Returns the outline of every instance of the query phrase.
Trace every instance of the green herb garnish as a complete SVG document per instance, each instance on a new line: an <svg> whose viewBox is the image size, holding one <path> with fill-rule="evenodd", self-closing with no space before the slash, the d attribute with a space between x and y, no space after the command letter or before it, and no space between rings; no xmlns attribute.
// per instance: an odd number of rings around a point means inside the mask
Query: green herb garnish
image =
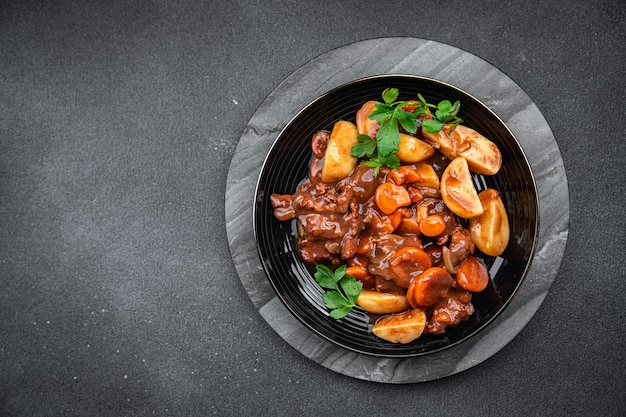
<svg viewBox="0 0 626 417"><path fill-rule="evenodd" d="M334 272L329 268L322 264L317 264L316 269L315 278L320 287L330 290L323 295L323 299L326 305L330 310L330 316L335 319L346 317L353 307L360 308L356 305L356 301L362 289L362 282L358 281L352 276L345 273L346 265L339 266Z"/></svg>
<svg viewBox="0 0 626 417"><path fill-rule="evenodd" d="M444 100L435 105L428 103L422 95L418 93L419 102L411 101L396 101L400 91L396 88L388 88L383 91L382 96L384 103L377 103L374 110L369 114L368 118L379 122L380 126L375 139L363 134L358 136L358 143L354 145L351 153L354 158L367 158L362 164L374 168L374 175L377 176L381 167L385 165L393 169L399 168L400 161L396 154L400 140L400 126L407 132L413 134L417 131L417 117L424 114L432 115L431 109L435 109L433 120L423 120L421 124L423 130L429 133L438 133L446 123L452 125L449 134L453 131L457 125L464 121L457 116L461 106L459 101L452 103L448 100ZM415 111L406 111L406 107L414 107Z"/></svg>
<svg viewBox="0 0 626 417"><path fill-rule="evenodd" d="M352 148L352 156L359 158L367 157L369 159L364 164L375 169L375 175L378 175L379 170L382 165L386 165L393 169L397 169L400 165L400 160L395 154L398 150L398 145L400 141L399 125L409 133L415 133L417 130L416 118L418 114L404 110L403 108L411 104L406 101L396 101L400 91L396 88L386 88L382 95L384 103L376 103L374 111L370 112L369 119L379 121L380 126L375 140L367 135L359 135L358 140L360 141Z"/></svg>
<svg viewBox="0 0 626 417"><path fill-rule="evenodd" d="M463 122L463 120L457 116L461 106L460 101L455 101L454 105L448 100L443 100L439 102L437 106L427 103L422 95L418 93L418 97L422 106L419 108L430 108L437 109L435 112L435 118L432 120L424 120L422 123L422 129L429 133L436 133L440 131L446 123L452 125L452 126L448 134L452 132L456 127L459 124Z"/></svg>

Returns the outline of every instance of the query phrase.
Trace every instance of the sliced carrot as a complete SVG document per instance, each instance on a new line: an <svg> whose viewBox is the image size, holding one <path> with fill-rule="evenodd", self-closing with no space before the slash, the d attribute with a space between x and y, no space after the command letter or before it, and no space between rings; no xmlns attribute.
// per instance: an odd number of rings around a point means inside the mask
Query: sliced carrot
<svg viewBox="0 0 626 417"><path fill-rule="evenodd" d="M420 174L414 169L408 166L401 166L397 169L393 170L390 174L391 179L397 184L401 185L405 183L411 183L420 182L421 178Z"/></svg>
<svg viewBox="0 0 626 417"><path fill-rule="evenodd" d="M417 108L421 103L418 102L414 100L410 100L412 101L408 101L406 107L405 105L402 109L408 112L415 112Z"/></svg>
<svg viewBox="0 0 626 417"><path fill-rule="evenodd" d="M414 303L419 306L427 307L433 305L446 296L450 288L454 281L448 272L444 269L440 267L431 267L425 271L413 280L410 285L415 288L409 290L414 298L410 304Z"/></svg>
<svg viewBox="0 0 626 417"><path fill-rule="evenodd" d="M442 215L438 214L432 214L419 221L420 232L426 236L432 237L437 236L443 233L446 228L446 224L445 220Z"/></svg>
<svg viewBox="0 0 626 417"><path fill-rule="evenodd" d="M487 287L489 280L489 274L485 265L477 258L473 256L469 256L459 267L458 271L456 274L456 280L460 287L471 292L479 292L483 290Z"/></svg>
<svg viewBox="0 0 626 417"><path fill-rule="evenodd" d="M391 225L394 229L389 233L391 233L397 229L403 218L403 215L397 210L392 213L388 215Z"/></svg>
<svg viewBox="0 0 626 417"><path fill-rule="evenodd" d="M419 307L415 301L414 294L415 288L415 284L414 286L412 282L408 287L406 295L407 300L411 306L411 307L415 308Z"/></svg>
<svg viewBox="0 0 626 417"><path fill-rule="evenodd" d="M389 263L391 272L395 275L397 279L393 281L401 287L408 288L412 280L417 276L432 266L431 260L427 253L420 248L412 246L407 246L398 250Z"/></svg>
<svg viewBox="0 0 626 417"><path fill-rule="evenodd" d="M363 288L372 288L374 281L373 277L365 267L360 265L353 265L355 266L350 266L346 268L345 273L352 276L363 283Z"/></svg>
<svg viewBox="0 0 626 417"><path fill-rule="evenodd" d="M403 187L390 182L385 182L377 187L375 194L375 200L376 204L381 211L386 214L392 214L397 208L407 206L411 204L411 200L408 191Z"/></svg>

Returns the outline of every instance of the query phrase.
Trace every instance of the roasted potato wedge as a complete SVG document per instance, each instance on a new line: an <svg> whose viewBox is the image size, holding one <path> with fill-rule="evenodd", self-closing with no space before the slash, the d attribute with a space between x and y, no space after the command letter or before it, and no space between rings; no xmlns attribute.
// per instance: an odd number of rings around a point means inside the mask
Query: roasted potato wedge
<svg viewBox="0 0 626 417"><path fill-rule="evenodd" d="M417 163L425 160L435 153L435 149L428 143L413 136L404 133L400 133L400 141L398 145L398 151L396 154L401 161L405 163Z"/></svg>
<svg viewBox="0 0 626 417"><path fill-rule="evenodd" d="M405 295L401 294L380 292L372 290L362 290L357 299L356 304L365 310L369 313L378 314L389 314L402 312L410 308L410 306Z"/></svg>
<svg viewBox="0 0 626 417"><path fill-rule="evenodd" d="M379 319L374 325L372 331L376 336L389 342L405 344L410 342L420 337L425 329L426 323L426 316L423 310L417 309L412 309L403 313L384 316Z"/></svg>
<svg viewBox="0 0 626 417"><path fill-rule="evenodd" d="M351 153L353 146L359 141L357 140L358 134L356 124L346 121L341 120L335 123L328 142L324 158L322 169L322 182L334 182L344 178L354 169L358 161Z"/></svg>
<svg viewBox="0 0 626 417"><path fill-rule="evenodd" d="M498 192L494 189L486 189L478 195L482 205L484 212L480 215L471 219L469 228L472 239L477 247L484 253L491 256L497 256L503 253L508 244L510 233L508 218L503 202Z"/></svg>
<svg viewBox="0 0 626 417"><path fill-rule="evenodd" d="M449 134L451 126L446 124L438 133L429 133L423 130L422 133L427 140L435 144L443 155L452 160L457 157L461 156L465 158L471 171L478 174L493 175L499 171L502 163L502 156L500 151L496 145L484 136L475 130L463 125L459 125Z"/></svg>
<svg viewBox="0 0 626 417"><path fill-rule="evenodd" d="M484 210L473 183L467 160L463 157L457 157L451 161L444 171L440 183L440 189L442 198L447 207L454 213L463 218L469 219L481 215Z"/></svg>

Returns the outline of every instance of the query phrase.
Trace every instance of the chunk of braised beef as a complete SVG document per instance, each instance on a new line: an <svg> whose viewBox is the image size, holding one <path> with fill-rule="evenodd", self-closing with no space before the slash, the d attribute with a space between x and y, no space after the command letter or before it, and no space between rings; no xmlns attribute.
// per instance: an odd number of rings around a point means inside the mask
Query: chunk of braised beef
<svg viewBox="0 0 626 417"><path fill-rule="evenodd" d="M355 202L351 203L349 213L344 217L345 230L345 234L342 240L341 257L343 259L348 259L356 255L359 245L359 236L364 226L361 216L359 214L359 206Z"/></svg>
<svg viewBox="0 0 626 417"><path fill-rule="evenodd" d="M380 292L387 293L405 294L407 289L398 286L391 280L386 279L380 276L375 276L374 279L375 285L375 289Z"/></svg>
<svg viewBox="0 0 626 417"><path fill-rule="evenodd" d="M332 265L337 265L340 263L340 259L333 248L339 247L340 244L338 240L315 240L303 239L298 246L298 251L303 260L312 264L316 264L324 262L328 262Z"/></svg>
<svg viewBox="0 0 626 417"><path fill-rule="evenodd" d="M352 188L353 193L352 195L358 203L363 203L372 197L375 193L377 187L382 181L382 179L375 176L374 173L374 169L361 164L358 164L349 176L337 183L337 190L341 191L346 187Z"/></svg>
<svg viewBox="0 0 626 417"><path fill-rule="evenodd" d="M323 158L325 154L328 142L330 138L330 132L326 131L318 131L312 136L311 143L311 149L314 155L318 158Z"/></svg>
<svg viewBox="0 0 626 417"><path fill-rule="evenodd" d="M290 220L294 218L296 213L294 208L292 206L292 195L282 195L274 193L270 197L270 202L274 210L274 215L278 220L282 221L286 221Z"/></svg>
<svg viewBox="0 0 626 417"><path fill-rule="evenodd" d="M346 233L346 227L341 214L333 213L324 213L310 212L298 216L298 221L302 228L304 237L318 240L341 239Z"/></svg>
<svg viewBox="0 0 626 417"><path fill-rule="evenodd" d="M474 308L471 302L471 293L458 288L451 288L448 292L447 296L438 302L433 306L431 314L426 327L426 332L432 334L440 334L444 332L446 328L458 325L461 321L465 320L474 313Z"/></svg>

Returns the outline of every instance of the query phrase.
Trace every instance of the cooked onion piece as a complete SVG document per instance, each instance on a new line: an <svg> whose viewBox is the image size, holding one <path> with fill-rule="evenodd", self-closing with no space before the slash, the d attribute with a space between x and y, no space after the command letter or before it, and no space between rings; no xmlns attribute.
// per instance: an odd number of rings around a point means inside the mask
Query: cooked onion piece
<svg viewBox="0 0 626 417"><path fill-rule="evenodd" d="M382 317L374 324L372 331L376 336L389 342L406 344L420 337L425 329L426 323L426 316L423 310L417 309L412 309L403 313L390 315Z"/></svg>
<svg viewBox="0 0 626 417"><path fill-rule="evenodd" d="M510 233L508 218L503 202L497 190L493 189L486 189L478 195L484 211L483 214L471 219L469 227L472 239L477 247L484 253L491 256L497 256L503 253L508 244Z"/></svg>

